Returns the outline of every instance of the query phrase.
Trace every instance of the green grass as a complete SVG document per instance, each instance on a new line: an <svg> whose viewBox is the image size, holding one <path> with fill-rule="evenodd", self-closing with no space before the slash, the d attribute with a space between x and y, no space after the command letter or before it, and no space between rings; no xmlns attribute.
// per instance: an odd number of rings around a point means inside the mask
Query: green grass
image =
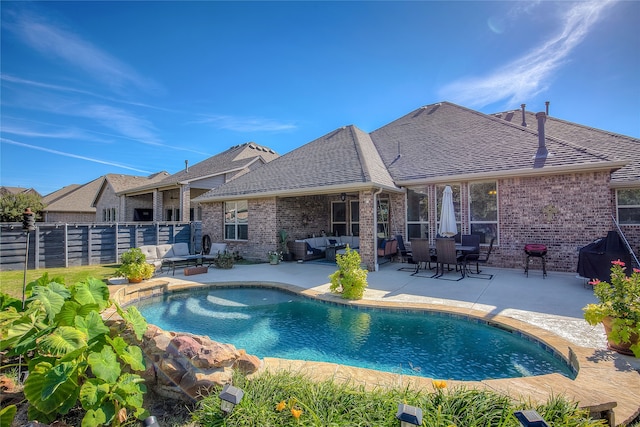
<svg viewBox="0 0 640 427"><path fill-rule="evenodd" d="M26 279L26 283L36 280L47 272L50 278L57 277L64 277L64 283L70 284L80 282L90 276L103 280L113 277L116 270L119 265L115 264L101 265L81 266L65 268L53 268L45 269L27 270ZM21 298L22 294L23 280L24 274L23 270L15 270L11 271L0 271L0 292L5 293L15 298Z"/></svg>
<svg viewBox="0 0 640 427"><path fill-rule="evenodd" d="M399 402L422 408L423 414L423 426L436 427L515 427L519 424L512 414L517 410L535 408L553 427L573 427L604 426L604 420L590 420L586 412L577 409L577 405L560 397L555 397L545 404L533 407L526 402L513 401L510 397L487 390L477 390L464 388L444 389L433 392L425 390L419 391L407 389L379 389L368 391L361 386L336 382L332 380L314 382L301 374L281 373L265 373L251 380L237 374L233 384L245 391L244 398L228 417L223 417L220 407L220 401L216 392L202 400L192 415L195 425L211 427L218 426L239 427L314 426L320 427L349 426L397 427L399 423L395 416ZM298 420L294 416L292 410L302 410ZM282 401L284 408L276 407Z"/></svg>

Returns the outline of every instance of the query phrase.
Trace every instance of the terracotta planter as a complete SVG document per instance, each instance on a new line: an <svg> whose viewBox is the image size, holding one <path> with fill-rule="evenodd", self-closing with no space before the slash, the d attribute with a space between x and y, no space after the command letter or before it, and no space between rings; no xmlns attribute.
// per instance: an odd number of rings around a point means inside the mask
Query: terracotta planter
<svg viewBox="0 0 640 427"><path fill-rule="evenodd" d="M630 342L615 343L608 339L610 333L612 329L613 318L609 317L605 317L602 322L607 336L608 348L611 350L625 355L634 356L634 353L630 349L631 345L639 342L640 338L637 334L633 333L630 338Z"/></svg>
<svg viewBox="0 0 640 427"><path fill-rule="evenodd" d="M129 283L141 283L143 279L141 278L130 278L128 279Z"/></svg>

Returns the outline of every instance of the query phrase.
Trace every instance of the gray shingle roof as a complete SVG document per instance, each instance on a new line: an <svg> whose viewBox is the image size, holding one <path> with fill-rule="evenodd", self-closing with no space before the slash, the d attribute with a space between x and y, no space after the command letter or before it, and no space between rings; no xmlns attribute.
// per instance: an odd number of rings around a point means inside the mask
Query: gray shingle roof
<svg viewBox="0 0 640 427"><path fill-rule="evenodd" d="M261 196L280 193L297 194L321 191L322 188L330 188L334 191L361 188L367 186L382 186L392 189L396 188L368 134L353 126L346 126L329 133L278 158L246 175L237 178L194 199L200 201L219 199L237 196Z"/></svg>
<svg viewBox="0 0 640 427"><path fill-rule="evenodd" d="M636 186L640 185L640 147L640 139L634 138L565 121L549 116L545 124L545 135L563 141L569 141L583 147L591 152L598 152L608 157L618 157L630 159L631 163L612 173L611 183L616 186L632 185ZM518 126L522 126L522 113L519 109L495 114L494 116ZM528 128L537 131L537 122L534 113L525 111L525 122Z"/></svg>
<svg viewBox="0 0 640 427"><path fill-rule="evenodd" d="M162 179L152 183L146 183L138 187L126 189L136 191L165 186L174 186L179 182L185 182L194 181L214 175L220 175L247 167L257 159L261 159L263 162L267 163L279 157L277 153L269 148L251 142L232 147L225 151L196 164L190 166L174 174L169 175Z"/></svg>
<svg viewBox="0 0 640 427"><path fill-rule="evenodd" d="M584 166L619 160L614 156L581 147L572 142L551 137L547 130L546 146L550 154L543 162L535 159L538 146L537 124L534 129L515 125L504 120L446 102L420 108L372 132L371 137L391 175L397 183L436 180L449 177L477 174L525 172L556 167Z"/></svg>
<svg viewBox="0 0 640 427"><path fill-rule="evenodd" d="M101 187L105 179L104 177L100 177L90 182L82 185L73 184L48 195L54 197L51 201L47 202L47 205L43 211L50 212L65 212L88 213L95 213L95 208L91 205L97 193Z"/></svg>

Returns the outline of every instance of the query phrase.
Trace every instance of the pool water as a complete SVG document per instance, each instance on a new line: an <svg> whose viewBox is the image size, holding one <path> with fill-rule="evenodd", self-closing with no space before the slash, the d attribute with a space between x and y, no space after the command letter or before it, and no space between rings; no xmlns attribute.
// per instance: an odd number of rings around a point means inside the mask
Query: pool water
<svg viewBox="0 0 640 427"><path fill-rule="evenodd" d="M170 331L207 335L213 340L231 344L259 357L271 357L328 362L409 375L470 381L494 378L507 378L559 373L571 378L575 376L567 364L536 343L525 339L517 334L480 322L476 322L449 315L416 311L401 312L381 309L361 309L326 303L277 289L249 287L207 288L154 297L138 303L138 307L148 322Z"/></svg>

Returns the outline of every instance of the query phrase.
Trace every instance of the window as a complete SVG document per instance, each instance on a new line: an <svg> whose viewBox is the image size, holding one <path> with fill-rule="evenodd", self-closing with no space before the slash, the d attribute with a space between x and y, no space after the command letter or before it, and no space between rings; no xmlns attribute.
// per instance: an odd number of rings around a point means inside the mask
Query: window
<svg viewBox="0 0 640 427"><path fill-rule="evenodd" d="M344 202L332 202L331 207L331 226L332 234L336 236L342 236L346 235L347 226L346 203Z"/></svg>
<svg viewBox="0 0 640 427"><path fill-rule="evenodd" d="M225 202L225 217L224 221L225 229L225 240L248 240L248 201L237 201L235 202Z"/></svg>
<svg viewBox="0 0 640 427"><path fill-rule="evenodd" d="M490 182L469 183L469 206L471 234L479 234L481 244L489 244L492 238L498 239L498 224L497 183L494 181Z"/></svg>
<svg viewBox="0 0 640 427"><path fill-rule="evenodd" d="M379 238L385 238L389 237L389 199L378 199L377 214L377 232Z"/></svg>
<svg viewBox="0 0 640 427"><path fill-rule="evenodd" d="M442 201L444 189L448 185L451 187L453 194L453 202L456 221L458 232L459 233L461 229L460 210L461 203L460 202L460 185L447 184L441 185L436 185L436 216L437 214L436 223L436 233L439 228L439 225L442 208Z"/></svg>
<svg viewBox="0 0 640 427"><path fill-rule="evenodd" d="M351 236L359 236L359 201L351 201L350 204L350 220Z"/></svg>
<svg viewBox="0 0 640 427"><path fill-rule="evenodd" d="M116 222L117 220L116 212L116 208L104 208L102 211L103 222Z"/></svg>
<svg viewBox="0 0 640 427"><path fill-rule="evenodd" d="M617 201L617 211L619 224L624 225L640 225L640 189L619 189L616 191Z"/></svg>
<svg viewBox="0 0 640 427"><path fill-rule="evenodd" d="M428 196L425 189L423 190L407 190L407 225L408 239L417 238L429 238L429 233Z"/></svg>

